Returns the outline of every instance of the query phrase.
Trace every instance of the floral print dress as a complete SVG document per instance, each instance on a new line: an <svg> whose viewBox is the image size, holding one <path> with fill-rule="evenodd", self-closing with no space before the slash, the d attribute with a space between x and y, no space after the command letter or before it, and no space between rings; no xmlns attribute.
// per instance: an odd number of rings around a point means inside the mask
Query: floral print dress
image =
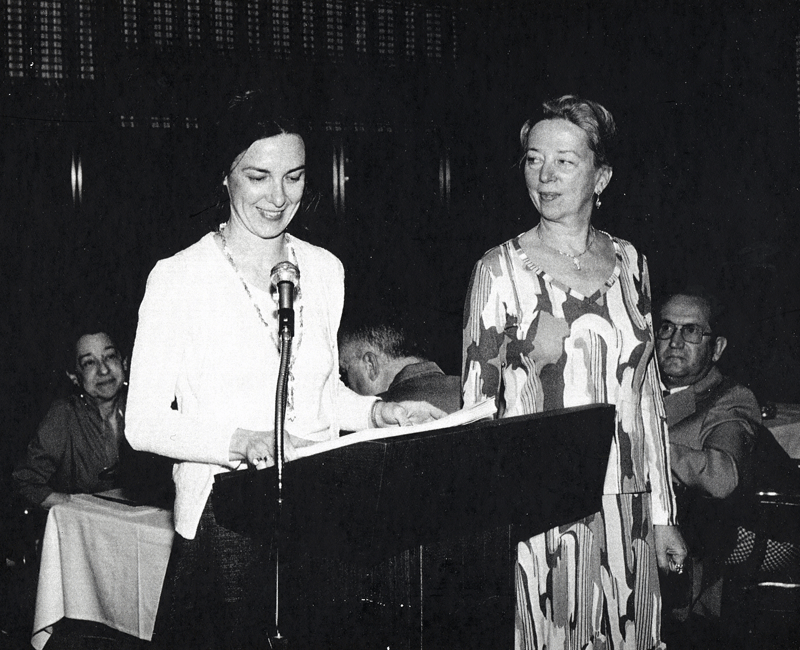
<svg viewBox="0 0 800 650"><path fill-rule="evenodd" d="M610 278L593 295L586 297L556 281L527 257L517 237L487 252L475 267L465 311L463 354L463 392L465 407L490 397L498 400L499 418L605 402L616 405L616 430L605 481L602 511L583 520L551 530L518 544L516 635L516 648L619 648L645 650L664 647L660 640L660 600L652 525L674 525L675 504L670 479L667 431L655 361L646 260L628 243L601 233L614 243L616 265Z"/></svg>

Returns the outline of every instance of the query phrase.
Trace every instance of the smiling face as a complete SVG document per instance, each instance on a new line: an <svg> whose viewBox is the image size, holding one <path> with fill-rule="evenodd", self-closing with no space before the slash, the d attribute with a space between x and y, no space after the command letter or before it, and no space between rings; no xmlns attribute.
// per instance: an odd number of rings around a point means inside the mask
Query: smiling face
<svg viewBox="0 0 800 650"><path fill-rule="evenodd" d="M587 135L581 128L564 119L546 119L535 124L528 134L524 166L524 174L528 192L536 208L543 218L556 221L575 216L587 220L591 217L594 192L601 193L605 188L612 175L611 167L596 167L594 154L589 146Z"/></svg>
<svg viewBox="0 0 800 650"><path fill-rule="evenodd" d="M81 388L85 397L96 402L106 402L115 398L126 380L127 364L109 336L104 333L83 335L75 345L75 359L76 369L74 373L68 373L69 377L77 386Z"/></svg>
<svg viewBox="0 0 800 650"><path fill-rule="evenodd" d="M248 149L237 158L224 181L229 193L231 210L230 225L235 230L242 230L262 239L272 239L281 235L294 217L302 198L305 184L305 149L303 139L297 134L281 134L253 142Z"/></svg>
<svg viewBox="0 0 800 650"><path fill-rule="evenodd" d="M706 376L712 366L720 357L727 343L726 338L713 335L703 337L700 343L685 342L681 331L676 328L670 339L656 339L656 350L663 383L669 388L692 385ZM703 300L693 296L677 295L669 299L664 305L660 313L662 323L668 322L677 326L693 324L699 326L706 333L712 333L709 323L710 310Z"/></svg>

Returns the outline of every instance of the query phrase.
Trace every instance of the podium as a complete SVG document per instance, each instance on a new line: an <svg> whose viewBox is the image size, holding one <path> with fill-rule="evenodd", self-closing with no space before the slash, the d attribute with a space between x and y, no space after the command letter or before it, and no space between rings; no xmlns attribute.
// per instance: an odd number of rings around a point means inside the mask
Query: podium
<svg viewBox="0 0 800 650"><path fill-rule="evenodd" d="M570 523L598 511L615 424L614 406L600 405L548 412L354 444L289 463L284 467L284 504L277 536L275 529L275 468L218 474L212 496L218 524L263 539L265 549L281 548L281 630L294 648L513 648L514 626L514 566L518 542L558 525Z"/></svg>

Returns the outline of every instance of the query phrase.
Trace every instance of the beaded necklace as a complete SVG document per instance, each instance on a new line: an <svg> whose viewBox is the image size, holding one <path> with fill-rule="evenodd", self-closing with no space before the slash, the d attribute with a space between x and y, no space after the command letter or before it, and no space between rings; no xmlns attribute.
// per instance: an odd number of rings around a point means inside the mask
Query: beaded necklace
<svg viewBox="0 0 800 650"><path fill-rule="evenodd" d="M242 285L261 322L267 329L276 348L280 353L281 346L278 338L277 323L277 294L274 290L270 292L273 299L276 303L276 309L272 313L272 325L266 320L247 283L236 264L228 245L224 232L226 224L221 223L216 234L221 240L223 253L234 270ZM300 300L302 296L299 285L296 290L295 307L297 315L297 325L295 329L297 333L293 340L294 352L291 357L288 372L288 386L287 390L286 419L294 422L294 380L293 369L295 360L302 341L303 323L303 305ZM294 249L289 241L285 241L291 262L297 266L297 259Z"/></svg>
<svg viewBox="0 0 800 650"><path fill-rule="evenodd" d="M582 271L579 259L589 251L595 239L595 232L594 228L590 226L590 232L589 241L584 250L584 251L577 255L573 255L547 243L542 237L541 230L541 222L538 223L536 228L538 237L544 246L565 257L570 258L577 271Z"/></svg>

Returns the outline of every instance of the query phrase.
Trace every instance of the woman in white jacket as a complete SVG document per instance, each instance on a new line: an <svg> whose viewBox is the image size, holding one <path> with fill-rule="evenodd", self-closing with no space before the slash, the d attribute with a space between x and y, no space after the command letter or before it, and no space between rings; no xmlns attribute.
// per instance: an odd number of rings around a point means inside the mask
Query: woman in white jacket
<svg viewBox="0 0 800 650"><path fill-rule="evenodd" d="M341 427L350 430L423 421L442 414L437 409L419 401L395 404L357 395L340 383L336 340L344 294L343 266L333 254L289 235L286 230L301 205L305 183L305 145L296 123L270 112L270 99L253 91L235 99L221 128L221 140L229 151L223 178L229 201L228 221L187 249L157 263L149 277L140 313L132 360L126 434L133 447L174 458L176 538L170 572L174 594L171 615L172 647L250 647L251 641L265 638L266 610L259 590L264 588L258 549L252 540L217 526L209 499L215 474L241 468L265 466L274 462L274 401L279 364L277 306L271 291L271 271L278 262L289 261L299 269L298 295L295 300L295 330L287 394L285 453L288 460L295 458L297 447L336 438Z"/></svg>

